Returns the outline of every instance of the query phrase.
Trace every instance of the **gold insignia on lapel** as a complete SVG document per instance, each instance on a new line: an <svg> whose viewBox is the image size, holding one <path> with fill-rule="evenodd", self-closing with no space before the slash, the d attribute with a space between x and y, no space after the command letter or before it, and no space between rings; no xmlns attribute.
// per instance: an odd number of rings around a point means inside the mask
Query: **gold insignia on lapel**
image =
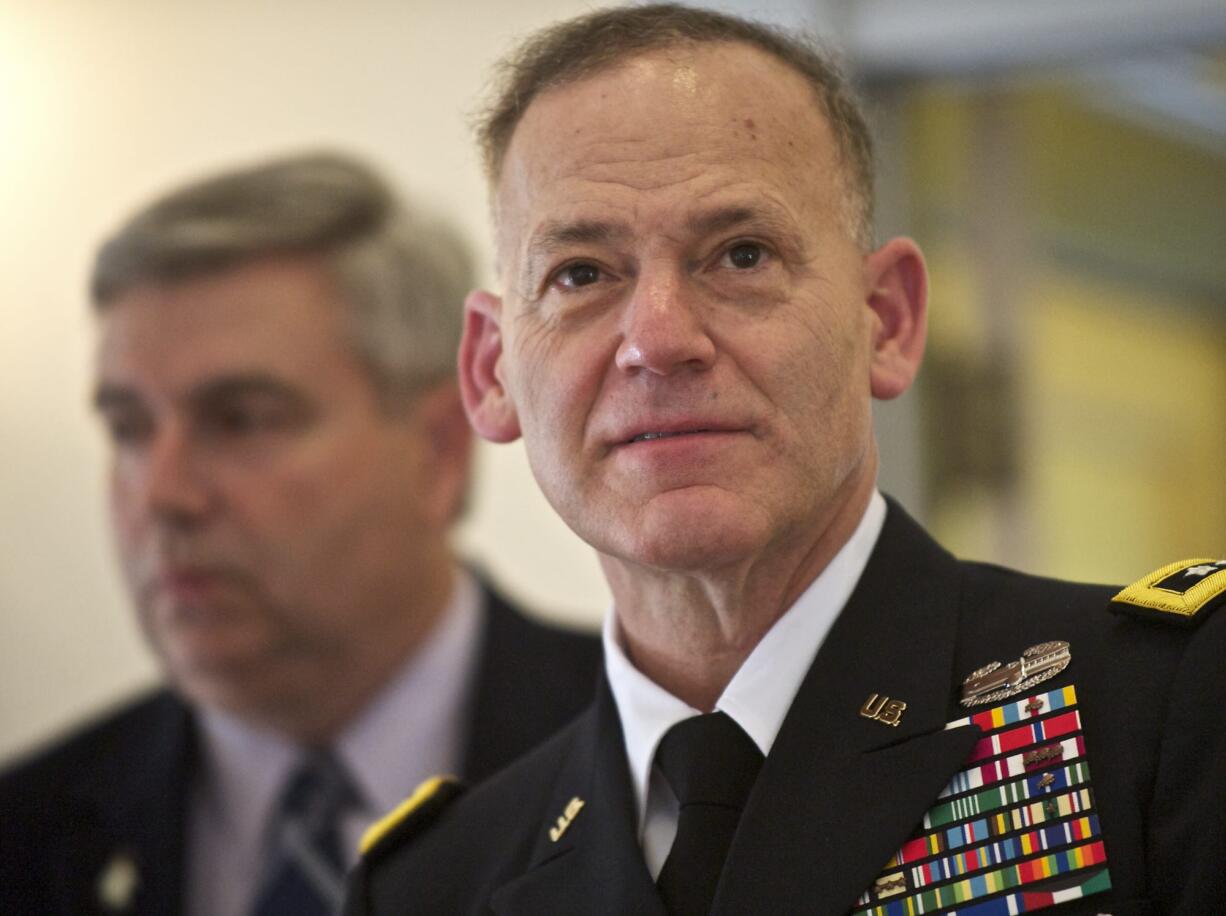
<svg viewBox="0 0 1226 916"><path fill-rule="evenodd" d="M549 835L552 842L557 842L566 831L585 804L583 800L576 796L568 802L562 815L557 818L555 826L550 828Z"/></svg>
<svg viewBox="0 0 1226 916"><path fill-rule="evenodd" d="M114 854L99 874L96 886L98 900L106 912L120 913L129 911L140 883L139 871L133 856L127 852L121 851Z"/></svg>
<svg viewBox="0 0 1226 916"><path fill-rule="evenodd" d="M1158 569L1119 592L1111 601L1111 607L1116 610L1177 624L1192 625L1209 616L1210 611L1220 606L1226 606L1226 560L1202 559L1178 561Z"/></svg>
<svg viewBox="0 0 1226 916"><path fill-rule="evenodd" d="M1021 658L1002 666L1000 662L994 661L974 671L963 681L961 703L967 707L999 700L1015 695L1057 675L1067 667L1071 658L1069 643L1062 641L1049 641L1030 647L1023 652Z"/></svg>
<svg viewBox="0 0 1226 916"><path fill-rule="evenodd" d="M908 707L904 701L873 693L868 698L860 709L860 715L866 718L877 721L895 728L900 724L903 711Z"/></svg>

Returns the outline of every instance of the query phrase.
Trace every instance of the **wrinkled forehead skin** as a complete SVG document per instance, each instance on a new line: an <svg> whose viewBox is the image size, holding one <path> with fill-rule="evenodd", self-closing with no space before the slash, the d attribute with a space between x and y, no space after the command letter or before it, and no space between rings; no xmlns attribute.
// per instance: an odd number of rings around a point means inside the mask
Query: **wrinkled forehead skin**
<svg viewBox="0 0 1226 916"><path fill-rule="evenodd" d="M696 195L732 192L737 184L770 194L798 219L839 219L851 227L845 172L819 99L802 76L764 52L739 42L677 47L646 53L580 80L542 92L527 108L511 139L493 197L500 272L509 290L517 286L528 244L546 222L600 207L601 185L636 190L643 201L653 200L654 193L677 193L679 204L696 202ZM618 213L605 216L637 221L638 213Z"/></svg>

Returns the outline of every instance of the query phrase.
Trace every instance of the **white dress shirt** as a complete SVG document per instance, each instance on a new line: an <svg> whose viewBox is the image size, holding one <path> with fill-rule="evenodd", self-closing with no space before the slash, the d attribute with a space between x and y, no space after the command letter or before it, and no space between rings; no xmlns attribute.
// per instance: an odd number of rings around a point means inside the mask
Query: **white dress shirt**
<svg viewBox="0 0 1226 916"><path fill-rule="evenodd" d="M752 739L764 755L768 755L784 719L829 630L847 602L866 565L882 529L887 508L883 497L875 491L863 516L851 537L809 587L769 630L740 667L714 706L732 718ZM679 803L653 761L659 741L674 724L701 713L647 678L629 661L622 646L614 608L606 617L602 633L607 677L619 712L636 800L640 842L652 878L658 877L676 834Z"/></svg>
<svg viewBox="0 0 1226 916"><path fill-rule="evenodd" d="M459 569L450 603L432 634L360 716L345 729L333 748L353 780L362 805L344 819L340 831L347 867L355 863L359 837L372 822L402 801L422 780L439 773L455 773L461 761L481 634L481 591L471 575ZM266 856L266 828L284 784L299 759L300 749L280 735L253 727L217 710L202 710L199 719L201 766L189 806L186 885L188 916L246 916L258 891Z"/></svg>

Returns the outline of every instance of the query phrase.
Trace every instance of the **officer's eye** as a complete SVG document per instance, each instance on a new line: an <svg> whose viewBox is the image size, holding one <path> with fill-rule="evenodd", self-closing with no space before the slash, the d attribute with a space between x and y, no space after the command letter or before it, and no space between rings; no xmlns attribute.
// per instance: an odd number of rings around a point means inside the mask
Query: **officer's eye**
<svg viewBox="0 0 1226 916"><path fill-rule="evenodd" d="M589 263L579 262L564 267L556 274L554 283L564 288L572 289L590 285L598 282L602 274L598 267Z"/></svg>
<svg viewBox="0 0 1226 916"><path fill-rule="evenodd" d="M734 268L741 270L749 269L758 266L764 258L765 252L762 246L755 243L739 243L727 250L725 257L729 264Z"/></svg>

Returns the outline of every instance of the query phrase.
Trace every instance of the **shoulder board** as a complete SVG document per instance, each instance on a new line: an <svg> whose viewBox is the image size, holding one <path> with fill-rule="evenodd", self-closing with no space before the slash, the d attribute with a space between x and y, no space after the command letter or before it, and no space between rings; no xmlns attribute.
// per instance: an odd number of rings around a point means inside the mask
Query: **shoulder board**
<svg viewBox="0 0 1226 916"><path fill-rule="evenodd" d="M1189 559L1170 564L1155 571L1120 591L1111 601L1111 610L1183 626L1195 626L1208 617L1216 609L1226 604L1226 560L1202 559Z"/></svg>
<svg viewBox="0 0 1226 916"><path fill-rule="evenodd" d="M381 851L392 847L418 834L433 822L450 801L462 794L466 787L451 776L434 776L421 783L412 794L388 814L373 824L362 837L359 848L361 856L368 857L376 848Z"/></svg>

